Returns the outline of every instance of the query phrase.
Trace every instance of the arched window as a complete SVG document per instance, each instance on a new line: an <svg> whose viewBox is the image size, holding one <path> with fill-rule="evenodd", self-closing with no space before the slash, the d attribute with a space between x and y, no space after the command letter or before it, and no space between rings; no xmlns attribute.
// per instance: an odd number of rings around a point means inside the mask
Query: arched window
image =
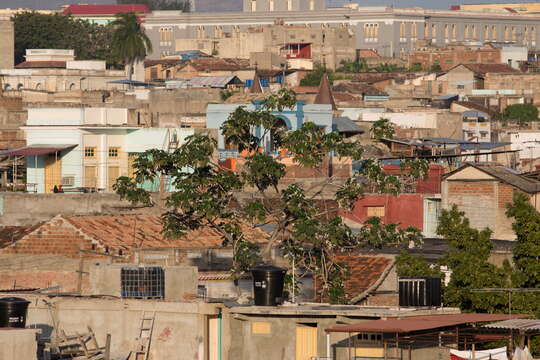
<svg viewBox="0 0 540 360"><path fill-rule="evenodd" d="M10 84L8 83L7 82L4 86L4 90L7 91L13 90L12 89L12 88Z"/></svg>
<svg viewBox="0 0 540 360"><path fill-rule="evenodd" d="M167 79L171 78L171 70L166 70L165 75L165 76Z"/></svg>
<svg viewBox="0 0 540 360"><path fill-rule="evenodd" d="M35 87L36 90L41 90L42 85L40 84L42 83L37 83Z"/></svg>
<svg viewBox="0 0 540 360"><path fill-rule="evenodd" d="M20 82L17 86L17 90L22 90L24 87L25 86L21 83Z"/></svg>
<svg viewBox="0 0 540 360"><path fill-rule="evenodd" d="M74 84L76 83L71 83L69 87L69 89L70 91L75 90L76 85Z"/></svg>

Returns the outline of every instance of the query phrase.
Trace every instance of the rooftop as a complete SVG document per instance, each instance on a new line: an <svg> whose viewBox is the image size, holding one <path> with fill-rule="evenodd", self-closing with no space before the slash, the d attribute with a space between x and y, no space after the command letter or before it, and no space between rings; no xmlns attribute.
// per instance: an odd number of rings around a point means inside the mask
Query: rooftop
<svg viewBox="0 0 540 360"><path fill-rule="evenodd" d="M483 165L470 163L444 175L443 179L447 178L452 175L457 173L468 167L472 167L481 171L499 180L517 188L527 193L535 193L540 192L540 182L536 180L528 178L516 172L516 171L503 166L493 165Z"/></svg>
<svg viewBox="0 0 540 360"><path fill-rule="evenodd" d="M325 330L328 332L344 332L349 333L356 332L395 333L404 333L448 327L469 324L498 321L519 318L528 317L525 315L492 314L484 314L467 313L463 314L441 314L435 315L415 316L404 319L383 319L367 321L360 323L349 325L341 325L332 327Z"/></svg>
<svg viewBox="0 0 540 360"><path fill-rule="evenodd" d="M66 61L25 61L16 65L15 68L20 69L26 69L47 68L52 68L65 69L66 67Z"/></svg>
<svg viewBox="0 0 540 360"><path fill-rule="evenodd" d="M62 12L62 14L83 15L114 15L118 13L127 13L131 12L138 13L151 13L150 9L144 4L127 4L109 5L87 4L71 4L66 6Z"/></svg>
<svg viewBox="0 0 540 360"><path fill-rule="evenodd" d="M203 58L190 59L183 64L181 68L188 66L192 66L196 71L231 71L246 70L250 68L250 63L248 59L221 58L207 58L203 57Z"/></svg>
<svg viewBox="0 0 540 360"><path fill-rule="evenodd" d="M488 73L519 73L520 71L513 68L505 64L460 64L477 74L484 75ZM456 65L459 66L461 65Z"/></svg>

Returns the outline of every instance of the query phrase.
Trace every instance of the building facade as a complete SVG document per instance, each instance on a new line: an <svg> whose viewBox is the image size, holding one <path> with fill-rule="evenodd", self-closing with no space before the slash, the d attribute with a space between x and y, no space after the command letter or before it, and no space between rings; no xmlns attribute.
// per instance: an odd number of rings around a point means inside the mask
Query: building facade
<svg viewBox="0 0 540 360"><path fill-rule="evenodd" d="M494 14L479 12L461 12L440 10L402 9L381 6L377 7L339 8L327 10L319 6L319 0L315 1L314 10L301 11L302 8L310 8L310 1L283 0L292 5L290 11L280 9L282 1L273 0L257 1L246 0L253 8L244 6L244 12L202 13L183 13L176 11L165 11L155 12L145 18L145 29L152 42L154 51L150 57L155 59L174 53L176 39L193 39L211 37L220 32L225 38L235 31L244 30L254 26L280 24L313 27L327 29L345 26L351 27L356 34L356 49L374 49L382 56L398 56L414 49L418 40L427 40L431 45L442 46L453 42L466 41L515 43L536 50L539 45L539 36L540 16L534 15L502 14ZM274 8L269 10L273 2Z"/></svg>
<svg viewBox="0 0 540 360"><path fill-rule="evenodd" d="M113 192L112 187L118 177L132 175L132 163L135 155L150 149L167 149L173 138L178 145L186 137L193 134L193 129L145 128L135 125L134 113L124 108L76 108L29 108L27 125L22 129L25 131L27 147L7 152L9 156L26 156L27 168L27 191L41 193L52 193L55 187L68 191L82 188L94 191ZM157 190L158 184L142 184L149 190Z"/></svg>

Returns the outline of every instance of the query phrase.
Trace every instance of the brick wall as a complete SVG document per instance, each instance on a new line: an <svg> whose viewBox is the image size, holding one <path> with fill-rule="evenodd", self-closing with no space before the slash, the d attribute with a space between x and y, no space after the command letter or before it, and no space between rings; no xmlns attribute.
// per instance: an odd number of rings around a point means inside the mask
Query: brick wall
<svg viewBox="0 0 540 360"><path fill-rule="evenodd" d="M396 293L383 294L379 294L375 293L375 294L369 296L365 301L361 303L361 305L370 306L399 306L399 295Z"/></svg>
<svg viewBox="0 0 540 360"><path fill-rule="evenodd" d="M504 209L506 209L507 204L512 202L513 198L514 188L508 184L500 183L498 186L498 207Z"/></svg>
<svg viewBox="0 0 540 360"><path fill-rule="evenodd" d="M449 186L448 190L449 194L472 194L491 195L495 195L495 182L487 181L469 182L455 181L457 182L451 181L453 182L449 182Z"/></svg>
<svg viewBox="0 0 540 360"><path fill-rule="evenodd" d="M80 258L80 249L88 250L92 250L92 244L90 240L81 235L70 225L64 220L60 218L56 218L41 226L33 232L27 235L13 245L0 250L0 253L29 254L42 254L61 255L73 258Z"/></svg>
<svg viewBox="0 0 540 360"><path fill-rule="evenodd" d="M74 271L37 270L33 269L32 270L0 271L0 289L23 288L46 288L56 286L61 286L60 292L76 292L78 284L78 273ZM89 288L89 280L88 276L83 276L82 290L84 291Z"/></svg>

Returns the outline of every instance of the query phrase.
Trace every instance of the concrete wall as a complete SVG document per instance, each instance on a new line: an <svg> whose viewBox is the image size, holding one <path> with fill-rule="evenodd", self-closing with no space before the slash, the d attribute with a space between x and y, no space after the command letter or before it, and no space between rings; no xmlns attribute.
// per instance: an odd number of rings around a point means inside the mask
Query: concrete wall
<svg viewBox="0 0 540 360"><path fill-rule="evenodd" d="M121 212L128 212L134 209L128 201L121 201L118 195L112 194L29 194L21 193L5 192L0 194L0 225L31 225L41 221L47 221L59 214L68 215L114 214ZM144 209L138 209L138 213L144 212ZM156 210L147 209L151 212Z"/></svg>
<svg viewBox="0 0 540 360"><path fill-rule="evenodd" d="M0 359L7 360L11 359L24 360L37 360L37 338L36 336L39 330L35 329L0 328Z"/></svg>
<svg viewBox="0 0 540 360"><path fill-rule="evenodd" d="M54 313L58 320L58 328L69 334L76 332L85 333L88 325L94 330L99 346L105 345L106 334L111 334L111 359L126 359L130 351L134 350L143 312L150 318L155 311L155 320L150 350L150 359L159 359L182 360L186 359L205 360L205 329L207 316L217 313L214 305L195 302L169 302L126 299L96 298L49 298L25 294L24 298L32 302L28 312L27 326L41 328L44 336L48 336L54 331L51 316ZM52 313L44 300L53 304L54 309Z"/></svg>

